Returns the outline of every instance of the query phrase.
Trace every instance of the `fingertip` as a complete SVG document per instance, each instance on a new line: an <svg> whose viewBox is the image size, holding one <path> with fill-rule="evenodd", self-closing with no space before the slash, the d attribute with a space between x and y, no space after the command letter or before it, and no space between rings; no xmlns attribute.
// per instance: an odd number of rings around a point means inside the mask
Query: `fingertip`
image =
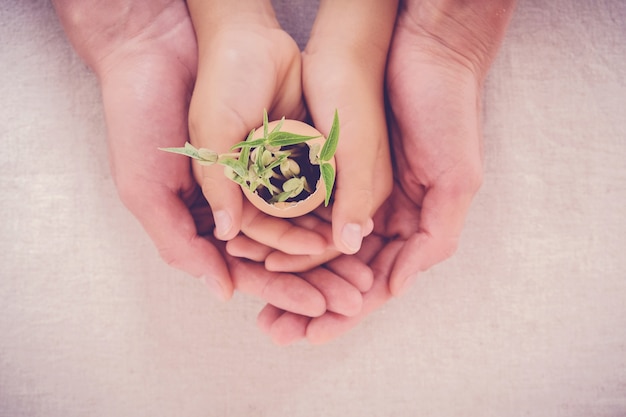
<svg viewBox="0 0 626 417"><path fill-rule="evenodd" d="M235 217L231 211L226 209L219 209L221 210L214 211L213 215L215 224L214 236L218 239L226 241L234 238L239 232L240 226L237 225L233 217Z"/></svg>
<svg viewBox="0 0 626 417"><path fill-rule="evenodd" d="M408 275L404 275L395 279L390 280L390 291L393 296L397 297L401 297L405 295L412 286L417 279L418 275L417 271Z"/></svg>
<svg viewBox="0 0 626 417"><path fill-rule="evenodd" d="M367 192L352 195L344 194L338 198L333 209L332 217L333 239L334 244L343 254L352 254L357 253L360 249L362 244L363 238L371 233L373 229L373 221L371 217L371 194Z"/></svg>
<svg viewBox="0 0 626 417"><path fill-rule="evenodd" d="M232 285L224 285L226 284L223 279L209 275L203 275L201 279L214 297L216 299L220 301L225 302L231 299L233 294Z"/></svg>
<svg viewBox="0 0 626 417"><path fill-rule="evenodd" d="M338 231L334 239L336 247L343 253L350 255L358 252L361 248L363 238L369 235L373 230L373 222L370 217L361 223L351 222L346 223L341 226L337 227Z"/></svg>
<svg viewBox="0 0 626 417"><path fill-rule="evenodd" d="M270 335L273 343L279 346L288 346L306 337L306 329L311 319L312 318L288 312L286 312L275 320L270 329Z"/></svg>
<svg viewBox="0 0 626 417"><path fill-rule="evenodd" d="M429 239L421 234L416 234L407 240L403 246L397 257L390 275L389 282L389 291L393 296L398 297L405 295L416 280L420 272L426 269L422 266L422 260L425 251L424 242Z"/></svg>
<svg viewBox="0 0 626 417"><path fill-rule="evenodd" d="M309 343L313 345L322 345L330 342L353 327L358 320L355 318L350 318L332 312L328 312L322 317L311 320L307 327L305 336Z"/></svg>
<svg viewBox="0 0 626 417"><path fill-rule="evenodd" d="M225 177L222 172L218 172L210 171L209 168L216 168L215 167L203 167L201 181L203 194L212 210L215 224L214 236L218 239L225 241L234 238L239 232L241 228L242 214L242 193L239 186Z"/></svg>
<svg viewBox="0 0 626 417"><path fill-rule="evenodd" d="M257 315L257 325L262 332L266 334L270 334L271 328L273 324L276 320L280 318L284 311L268 303Z"/></svg>

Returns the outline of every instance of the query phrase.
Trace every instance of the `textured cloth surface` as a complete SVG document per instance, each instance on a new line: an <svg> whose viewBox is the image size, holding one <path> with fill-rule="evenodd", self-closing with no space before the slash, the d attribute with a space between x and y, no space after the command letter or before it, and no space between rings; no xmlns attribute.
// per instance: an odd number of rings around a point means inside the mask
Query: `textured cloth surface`
<svg viewBox="0 0 626 417"><path fill-rule="evenodd" d="M0 8L0 274L0 415L13 417L226 416L308 417L313 416L477 416L616 417L626 415L626 2L620 0L589 2L527 0L520 2L504 44L487 81L484 106L485 182L471 209L458 253L423 275L403 298L390 301L355 329L329 345L276 347L254 326L262 302L239 294L228 304L215 303L200 283L164 265L143 230L119 201L109 173L100 93L94 76L73 53L47 0L1 3ZM295 19L280 17L306 36L305 13Z"/></svg>

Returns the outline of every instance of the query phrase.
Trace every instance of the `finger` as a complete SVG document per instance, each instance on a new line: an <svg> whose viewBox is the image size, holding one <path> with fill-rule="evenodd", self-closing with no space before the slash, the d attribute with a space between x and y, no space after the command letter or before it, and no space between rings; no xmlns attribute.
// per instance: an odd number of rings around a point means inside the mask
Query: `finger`
<svg viewBox="0 0 626 417"><path fill-rule="evenodd" d="M265 268L269 271L298 272L303 272L326 263L342 254L333 247L318 255L289 255L279 251L275 251L269 254L265 260Z"/></svg>
<svg viewBox="0 0 626 417"><path fill-rule="evenodd" d="M300 276L320 291L326 301L326 310L348 316L352 316L357 314L361 311L362 303L362 294L357 288L338 275L323 267L319 267L301 274Z"/></svg>
<svg viewBox="0 0 626 417"><path fill-rule="evenodd" d="M300 227L294 222L269 216L262 213L251 204L245 203L244 206L242 220L242 232L251 239L287 254L297 255L320 254L324 252L328 244L325 238L313 229Z"/></svg>
<svg viewBox="0 0 626 417"><path fill-rule="evenodd" d="M328 311L321 316L308 321L297 319L291 314L284 313L286 317L282 318L284 312L272 306L266 306L259 316L260 327L281 340L295 340L304 333L312 343L321 344L339 336L358 324L365 316L385 302L390 296L387 283L388 272L402 244L389 245L383 249L385 241L372 236L365 241L362 250L358 253L365 255L364 261L370 261L374 256L378 255L372 264L375 269L376 274L373 286L363 296L363 307L358 315L350 317ZM274 323L280 318L282 323L273 328Z"/></svg>
<svg viewBox="0 0 626 417"><path fill-rule="evenodd" d="M353 328L367 316L384 304L391 296L389 289L388 282L389 272L403 244L401 241L394 241L386 245L375 259L371 265L374 275L374 283L370 290L363 294L363 305L361 310L357 315L350 317L333 313L327 313L319 317L313 318L307 325L306 332L306 336L309 341L314 344L323 344L347 332Z"/></svg>
<svg viewBox="0 0 626 417"><path fill-rule="evenodd" d="M372 217L374 212L390 193L392 180L385 116L381 105L382 99L378 94L359 88L360 83L350 83L350 87L338 88L334 95L334 101L314 93L309 103L316 127L325 135L329 135L334 109L329 108L327 103L350 103L338 106L339 126L339 138L336 156L337 165L335 195L332 211L333 242L340 252L348 254L356 253L360 248L362 239L370 233L373 227ZM359 91L358 97L354 97L355 91Z"/></svg>
<svg viewBox="0 0 626 417"><path fill-rule="evenodd" d="M341 241L344 246L339 248L343 253L356 253L360 248L360 241L357 246L359 232L362 238L371 234L374 227L372 218L375 212L390 195L393 183L385 119L383 115L377 120L374 106L368 110L374 117L370 116L370 125L360 124L359 130L347 137L370 137L369 143L365 145L371 147L374 153L373 161L369 155L364 154L362 159L353 156L362 154L358 147L364 145L357 142L346 147L347 155L343 156L343 149L339 152L338 161L338 179L337 196L334 203L332 217L334 244L339 247ZM347 126L344 130L348 130L351 126ZM347 250L350 246L352 250Z"/></svg>
<svg viewBox="0 0 626 417"><path fill-rule="evenodd" d="M235 288L243 292L259 298L281 309L312 317L318 316L326 312L326 303L324 295L310 283L293 274L273 272L265 270L262 265L231 257L227 257L228 263L230 268Z"/></svg>
<svg viewBox="0 0 626 417"><path fill-rule="evenodd" d="M207 148L222 154L229 152L232 145L242 140L249 131L248 126L234 115L212 100L195 94L190 110L189 123L191 142L198 148ZM229 240L238 234L240 230L242 205L243 201L240 186L226 177L224 166L217 164L210 166L201 166L193 160L193 168L196 179L201 186L204 195L212 209L215 223L215 237L222 240ZM201 114L196 113L199 106L202 110Z"/></svg>
<svg viewBox="0 0 626 417"><path fill-rule="evenodd" d="M266 304L264 308L258 313L257 318L257 325L262 332L269 334L271 330L272 325L285 311L278 308L270 304Z"/></svg>
<svg viewBox="0 0 626 417"><path fill-rule="evenodd" d="M272 103L269 91L264 91L252 101L259 107L253 111L251 104L245 100L245 95L240 95L246 87L250 87L248 78L239 67L242 64L240 54L223 54L223 47L218 45L211 51L215 56L210 55L200 60L198 75L189 110L189 134L192 144L197 148L208 148L220 154L230 153L233 145L245 139L250 130L260 125L262 121L262 114L258 109L267 108ZM222 240L229 240L238 234L240 229L242 204L242 193L238 184L227 179L224 173L224 166L217 164L210 166L200 166L194 161L194 173L201 186L204 194L212 209L215 221L215 236Z"/></svg>
<svg viewBox="0 0 626 417"><path fill-rule="evenodd" d="M198 236L196 226L187 206L180 199L176 194L168 190L156 191L151 189L149 194L124 192L124 186L120 184L120 193L124 202L130 210L138 219L154 243L161 257L166 263L195 277L202 278L219 299L226 300L232 296L233 290L233 284L226 264L221 253L213 244L203 237Z"/></svg>
<svg viewBox="0 0 626 417"><path fill-rule="evenodd" d="M263 244L253 240L244 235L240 234L226 243L226 250L231 256L248 259L257 262L264 262L268 255L274 251L273 249Z"/></svg>
<svg viewBox="0 0 626 417"><path fill-rule="evenodd" d="M205 75L207 85L199 84L203 86L202 92L208 91L212 94L194 93L191 104L189 118L189 130L191 141L197 148L208 148L220 154L231 152L231 146L242 140L258 122L250 117L248 121L229 109L217 100L221 93L221 87L213 86L213 77ZM193 160L193 168L196 179L201 186L204 195L212 209L215 223L215 237L222 240L230 240L239 233L241 225L241 216L243 199L240 186L225 176L225 167L220 164L209 166L201 166Z"/></svg>
<svg viewBox="0 0 626 417"><path fill-rule="evenodd" d="M373 283L373 274L370 268L365 263L355 256L340 256L325 264L326 267L334 273L342 278L356 288L361 292L365 292L369 290Z"/></svg>
<svg viewBox="0 0 626 417"><path fill-rule="evenodd" d="M392 272L390 279L390 291L396 296L400 295L408 289L419 273L448 258L453 255L457 248L460 237L471 202L479 186L480 178L473 184L468 183L470 175L462 179L444 181L428 189L424 197L421 213L419 231L408 240L399 255Z"/></svg>
<svg viewBox="0 0 626 417"><path fill-rule="evenodd" d="M270 337L274 343L280 346L286 346L304 338L306 334L306 329L308 324L312 318L288 312L285 312L276 319L272 324L269 330Z"/></svg>
<svg viewBox="0 0 626 417"><path fill-rule="evenodd" d="M337 257L342 254L332 245L332 229L329 223L315 215L308 215L297 218L291 220L294 224L310 230L314 230L325 238L326 242L330 242L322 253L318 254L292 255L279 251L274 251L268 255L265 260L265 267L269 270L274 271L297 272L303 272L324 264ZM324 214L326 209L315 212Z"/></svg>

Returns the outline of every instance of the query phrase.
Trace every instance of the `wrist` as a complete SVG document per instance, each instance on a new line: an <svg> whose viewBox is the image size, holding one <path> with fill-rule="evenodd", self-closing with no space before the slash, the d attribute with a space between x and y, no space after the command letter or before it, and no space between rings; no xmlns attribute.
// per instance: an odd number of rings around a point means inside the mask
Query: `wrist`
<svg viewBox="0 0 626 417"><path fill-rule="evenodd" d="M322 0L311 33L310 39L304 52L304 60L314 56L323 56L333 60L328 63L334 67L346 66L357 66L364 70L372 70L378 78L383 75L397 12L398 0Z"/></svg>
<svg viewBox="0 0 626 417"><path fill-rule="evenodd" d="M270 0L186 0L200 49L204 47L216 34L222 31L232 29L238 30L258 27L267 28L280 28Z"/></svg>
<svg viewBox="0 0 626 417"><path fill-rule="evenodd" d="M309 54L328 51L337 53L347 57L351 55L364 60L378 59L384 62L388 51L397 11L398 0L360 0L356 1L346 0L322 0L317 14L305 52Z"/></svg>
<svg viewBox="0 0 626 417"><path fill-rule="evenodd" d="M159 0L146 2L142 0L109 0L105 2L93 0L51 0L56 12L70 42L77 53L97 75L101 71L104 61L109 57L120 51L131 39L139 40L143 38L157 38L175 27L182 19L186 18L186 9L180 0ZM172 9L171 13L163 13L167 9Z"/></svg>
<svg viewBox="0 0 626 417"><path fill-rule="evenodd" d="M398 25L410 26L411 32L422 40L425 48L431 53L442 53L455 60L467 67L480 79L484 78L495 56L503 38L514 8L516 1L512 0L476 1L470 2L459 0L407 0Z"/></svg>

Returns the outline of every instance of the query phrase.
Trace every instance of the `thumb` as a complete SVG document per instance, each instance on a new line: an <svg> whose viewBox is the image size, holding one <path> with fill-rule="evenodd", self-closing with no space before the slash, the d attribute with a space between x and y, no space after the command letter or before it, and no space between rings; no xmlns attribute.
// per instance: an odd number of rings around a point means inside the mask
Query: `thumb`
<svg viewBox="0 0 626 417"><path fill-rule="evenodd" d="M457 249L460 237L469 208L477 187L459 187L462 181L451 182L455 185L447 186L441 183L430 188L425 194L421 212L419 231L408 239L397 258L390 279L390 290L392 294L398 296L403 294L411 285L419 273L428 269L452 256Z"/></svg>
<svg viewBox="0 0 626 417"><path fill-rule="evenodd" d="M360 249L363 238L373 231L373 214L387 197L391 191L392 179L385 119L378 120L375 112L350 114L347 110L343 116L344 122L340 122L341 127L340 138L336 155L337 169L336 189L332 215L333 240L336 247L342 252L348 254L356 253ZM369 118L357 117L363 114L370 114Z"/></svg>
<svg viewBox="0 0 626 417"><path fill-rule="evenodd" d="M189 133L192 144L198 148L206 148L221 154L231 152L230 148L235 144L245 139L251 128L255 127L260 123L254 118L245 118L232 109L225 98L228 94L217 80L221 74L203 74L199 76L190 106L189 115ZM225 177L224 165L201 166L193 161L194 176L200 185L213 213L215 224L215 237L222 240L230 240L238 234L241 226L242 206L242 193L239 185Z"/></svg>

